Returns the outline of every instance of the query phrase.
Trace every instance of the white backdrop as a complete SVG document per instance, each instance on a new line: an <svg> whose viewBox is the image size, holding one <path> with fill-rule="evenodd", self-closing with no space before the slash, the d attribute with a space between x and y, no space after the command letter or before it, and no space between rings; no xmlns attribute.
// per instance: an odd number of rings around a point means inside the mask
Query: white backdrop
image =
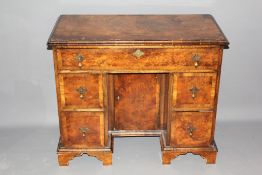
<svg viewBox="0 0 262 175"><path fill-rule="evenodd" d="M262 59L262 50L261 46L262 38L262 25L261 20L262 14L261 10L262 6L262 1L258 0L241 1L233 0L125 0L108 0L104 1L100 0L76 0L72 1L68 0L25 0L21 1L15 0L1 0L0 5L0 57L1 61L0 66L0 108L1 112L0 121L0 127L36 125L53 125L58 123L52 55L51 51L46 50L46 43L50 33L57 18L60 14L165 14L208 13L213 15L231 43L229 50L225 50L223 63L221 85L218 110L218 120L262 120L262 79L261 75Z"/></svg>

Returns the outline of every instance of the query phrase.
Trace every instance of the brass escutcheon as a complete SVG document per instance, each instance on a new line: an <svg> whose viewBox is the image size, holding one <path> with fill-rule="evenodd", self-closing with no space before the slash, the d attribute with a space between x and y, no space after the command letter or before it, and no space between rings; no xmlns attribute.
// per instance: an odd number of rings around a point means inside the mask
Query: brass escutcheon
<svg viewBox="0 0 262 175"><path fill-rule="evenodd" d="M134 53L133 51L133 55L138 59L142 56L144 55L144 51L143 53L140 49L137 49Z"/></svg>
<svg viewBox="0 0 262 175"><path fill-rule="evenodd" d="M83 87L79 87L79 88L75 90L80 94L80 98L83 99L84 97L85 92L86 94L87 89Z"/></svg>
<svg viewBox="0 0 262 175"><path fill-rule="evenodd" d="M82 66L82 63L84 59L85 59L82 55L78 54L75 59L76 59L77 63L78 61L78 65L81 69Z"/></svg>
<svg viewBox="0 0 262 175"><path fill-rule="evenodd" d="M187 130L188 131L190 136L193 136L193 133L196 129L192 127L188 127Z"/></svg>
<svg viewBox="0 0 262 175"><path fill-rule="evenodd" d="M85 127L81 127L80 129L79 127L80 132L81 132L83 137L87 136L86 135L89 130L89 129Z"/></svg>
<svg viewBox="0 0 262 175"><path fill-rule="evenodd" d="M194 86L194 88L193 86L190 90L192 94L192 98L194 99L195 98L197 93L199 90L198 88Z"/></svg>
<svg viewBox="0 0 262 175"><path fill-rule="evenodd" d="M196 54L192 56L192 60L194 63L195 68L196 68L200 65L199 64L201 57L198 55Z"/></svg>

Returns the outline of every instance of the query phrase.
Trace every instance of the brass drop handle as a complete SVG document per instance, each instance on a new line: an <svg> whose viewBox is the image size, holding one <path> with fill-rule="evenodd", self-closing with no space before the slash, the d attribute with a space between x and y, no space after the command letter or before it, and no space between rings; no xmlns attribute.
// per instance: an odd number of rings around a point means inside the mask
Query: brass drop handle
<svg viewBox="0 0 262 175"><path fill-rule="evenodd" d="M193 135L193 133L196 129L192 127L188 127L187 130L191 138Z"/></svg>
<svg viewBox="0 0 262 175"><path fill-rule="evenodd" d="M194 63L195 68L196 68L200 65L199 64L201 57L198 55L196 54L192 56L192 60Z"/></svg>
<svg viewBox="0 0 262 175"><path fill-rule="evenodd" d="M192 97L193 99L196 98L196 95L199 90L198 88L194 86L194 88L193 86L190 90L192 94Z"/></svg>
<svg viewBox="0 0 262 175"><path fill-rule="evenodd" d="M81 68L83 66L82 63L84 59L85 59L82 55L78 54L75 59L76 59L76 60L78 63L78 67Z"/></svg>
<svg viewBox="0 0 262 175"><path fill-rule="evenodd" d="M81 127L80 129L79 127L80 132L81 132L83 137L87 136L86 135L89 130L89 129L85 127Z"/></svg>
<svg viewBox="0 0 262 175"><path fill-rule="evenodd" d="M134 53L133 51L133 56L137 57L136 58L136 59L140 59L140 57L144 55L144 52L139 49L137 49Z"/></svg>
<svg viewBox="0 0 262 175"><path fill-rule="evenodd" d="M85 92L86 94L87 89L83 87L79 87L79 88L75 90L81 95L79 96L82 100L84 97Z"/></svg>

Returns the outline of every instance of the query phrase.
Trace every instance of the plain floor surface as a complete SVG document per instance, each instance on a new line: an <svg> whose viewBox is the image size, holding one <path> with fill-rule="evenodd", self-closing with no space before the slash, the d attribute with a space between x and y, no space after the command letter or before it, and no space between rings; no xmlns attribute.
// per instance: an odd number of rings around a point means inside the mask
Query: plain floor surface
<svg viewBox="0 0 262 175"><path fill-rule="evenodd" d="M94 175L98 174L105 175L109 174L122 175L136 175L143 174L158 175L162 174L167 175L185 175L189 174L204 175L235 175L260 174L262 161L262 141L261 137L262 129L262 122L230 122L218 122L216 130L216 140L219 150L217 158L217 163L214 165L206 165L205 160L200 157L189 154L184 156L180 156L176 159L172 161L171 165L161 165L161 153L158 137L139 137L115 138L115 148L113 156L113 166L102 166L101 162L92 157L82 156L70 161L69 167L59 167L57 161L56 150L58 138L58 126L47 127L3 128L0 129L0 175L49 175L90 174Z"/></svg>

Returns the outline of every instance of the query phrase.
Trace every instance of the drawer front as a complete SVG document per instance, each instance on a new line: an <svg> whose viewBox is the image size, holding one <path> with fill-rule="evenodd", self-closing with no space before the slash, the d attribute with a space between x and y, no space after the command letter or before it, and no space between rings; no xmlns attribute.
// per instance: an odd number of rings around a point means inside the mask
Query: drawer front
<svg viewBox="0 0 262 175"><path fill-rule="evenodd" d="M171 123L171 135L170 142L171 146L178 147L205 147L210 145L212 141L212 134L213 116L213 112L174 112L172 116Z"/></svg>
<svg viewBox="0 0 262 175"><path fill-rule="evenodd" d="M103 78L101 74L60 74L59 77L59 82L61 98L62 109L76 109L97 108L102 108L103 106L103 91L102 78Z"/></svg>
<svg viewBox="0 0 262 175"><path fill-rule="evenodd" d="M62 130L62 145L68 148L92 148L103 147L104 145L104 122L103 113L101 112L62 112L60 117L61 117L62 124L61 122Z"/></svg>
<svg viewBox="0 0 262 175"><path fill-rule="evenodd" d="M179 71L195 71L208 69L215 70L218 68L219 52L219 48L201 48L195 49L191 48L175 49L165 49L155 48L157 49L148 48L132 49L134 48L118 49L114 49L104 48L102 49L62 49L57 51L58 63L58 68L61 70L105 70L109 71L134 70L157 70L170 71L174 70Z"/></svg>
<svg viewBox="0 0 262 175"><path fill-rule="evenodd" d="M195 108L196 109L200 109L213 108L215 100L216 86L216 81L217 77L216 73L176 73L178 74L174 74L173 85L173 106L175 109L180 108L191 109Z"/></svg>
<svg viewBox="0 0 262 175"><path fill-rule="evenodd" d="M193 48L187 49L189 48L184 48L182 49L174 49L174 56L172 62L172 68L177 70L186 71L193 71L210 70L214 70L214 71L218 69L220 56L219 57L220 50L217 48Z"/></svg>

